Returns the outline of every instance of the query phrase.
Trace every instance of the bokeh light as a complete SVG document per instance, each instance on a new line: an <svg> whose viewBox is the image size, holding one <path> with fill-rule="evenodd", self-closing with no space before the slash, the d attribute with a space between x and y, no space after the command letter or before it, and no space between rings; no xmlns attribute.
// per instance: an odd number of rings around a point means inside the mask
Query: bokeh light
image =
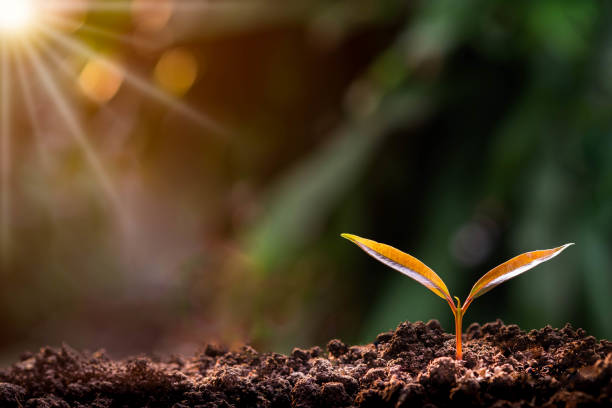
<svg viewBox="0 0 612 408"><path fill-rule="evenodd" d="M167 92L177 95L183 95L191 88L197 79L199 68L197 60L191 51L185 48L181 47L165 51L159 60L154 71L155 80Z"/></svg>
<svg viewBox="0 0 612 408"><path fill-rule="evenodd" d="M80 74L78 82L83 93L97 103L105 103L109 101L116 95L120 88L124 78L116 71L110 69L96 60L87 62Z"/></svg>

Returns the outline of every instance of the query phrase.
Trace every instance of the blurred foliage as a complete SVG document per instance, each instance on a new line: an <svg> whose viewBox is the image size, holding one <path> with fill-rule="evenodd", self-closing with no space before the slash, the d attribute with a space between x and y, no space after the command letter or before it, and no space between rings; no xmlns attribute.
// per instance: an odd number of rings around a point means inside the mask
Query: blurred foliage
<svg viewBox="0 0 612 408"><path fill-rule="evenodd" d="M350 117L334 138L348 134L358 152L364 131L379 142L352 163L350 172L338 168L342 159L351 154L314 153L301 165L296 165L285 196L273 194L266 220L255 227L256 234L250 253L270 270L271 265L286 275L322 268L313 261L312 267L279 266L274 263L312 252L315 259L333 250L336 258L325 268L337 277L336 289L355 294L349 306L334 298L326 310L356 313L360 318L341 316L351 340L369 341L378 331L392 328L401 320L445 319L444 305L402 276L386 271L358 253L348 253L332 240L339 231L354 232L386 242L392 242L433 266L461 294L467 293L478 274L524 250L551 247L572 239L579 243L567 261L555 263L497 291L497 296L470 310L467 320L485 321L500 317L529 328L573 322L600 336L610 336L612 328L606 316L611 304L604 292L612 287L609 258L611 191L603 187L612 175L605 167L610 154L609 94L602 86L607 76L602 59L608 46L610 9L602 3L558 2L469 2L433 1L416 6L394 42L385 49L353 87L367 88L378 101L376 109L363 117ZM383 131L362 125L364 121L385 126ZM364 97L348 89L347 97ZM312 234L312 227L327 224ZM601 154L595 159L592 147Z"/></svg>
<svg viewBox="0 0 612 408"><path fill-rule="evenodd" d="M350 342L365 342L405 320L439 319L449 332L453 326L445 304L414 282L370 259L339 237L340 232L353 233L398 247L427 263L463 299L477 278L492 267L521 252L576 242L563 256L500 287L471 307L464 324L499 318L527 329L570 322L600 337L611 337L612 241L612 8L607 2L444 0L413 2L360 0L298 2L288 6L263 2L228 2L232 7L212 9L205 14L177 12L162 33L139 33L129 18L103 14L87 17L95 25L159 43L150 49L81 30L72 34L156 84L171 83L182 100L227 128L225 135L202 127L125 84L114 97L101 105L76 97L89 137L119 189L125 218L119 217L107 202L78 147L65 141L48 102L37 109L47 142L42 144L52 165L42 165L24 112L14 114L24 136L15 147L13 253L0 294L5 359L22 349L65 340L78 347L105 347L118 354L142 351L187 351L206 341L251 342L265 350L285 351L339 337ZM166 59L179 49L189 81L171 77L182 73ZM70 77L61 82L70 90Z"/></svg>

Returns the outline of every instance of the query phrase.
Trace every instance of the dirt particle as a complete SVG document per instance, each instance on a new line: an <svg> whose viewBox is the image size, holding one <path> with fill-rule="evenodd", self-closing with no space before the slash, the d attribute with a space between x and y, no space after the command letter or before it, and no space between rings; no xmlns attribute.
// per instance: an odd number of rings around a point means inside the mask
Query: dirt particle
<svg viewBox="0 0 612 408"><path fill-rule="evenodd" d="M328 407L342 407L350 405L352 403L352 399L346 392L343 384L338 382L331 382L323 385L321 391L322 405Z"/></svg>
<svg viewBox="0 0 612 408"><path fill-rule="evenodd" d="M327 345L327 347L328 353L337 358L344 354L348 353L348 347L342 342L339 340L335 339L330 341Z"/></svg>
<svg viewBox="0 0 612 408"><path fill-rule="evenodd" d="M368 371L362 378L362 382L371 383L378 379L382 379L386 377L387 375L387 370L383 368L375 368L368 370Z"/></svg>
<svg viewBox="0 0 612 408"><path fill-rule="evenodd" d="M450 393L450 398L455 404L466 405L472 405L478 400L478 396L480 389L480 384L476 379L472 378L466 378L460 382L457 386L452 389Z"/></svg>
<svg viewBox="0 0 612 408"><path fill-rule="evenodd" d="M378 334L374 343L376 345L387 343L391 340L393 336L393 332L391 331L387 332L386 332Z"/></svg>
<svg viewBox="0 0 612 408"><path fill-rule="evenodd" d="M25 394L26 394L26 390L22 387L14 384L6 383L0 383L0 400L3 404L16 403L22 400Z"/></svg>
<svg viewBox="0 0 612 408"><path fill-rule="evenodd" d="M293 359L305 361L309 360L310 356L308 352L299 348L294 348L291 354L291 356Z"/></svg>
<svg viewBox="0 0 612 408"><path fill-rule="evenodd" d="M456 362L454 359L447 357L441 357L431 361L425 372L419 375L418 380L420 384L429 389L436 392L444 392L454 386L456 382L455 378L456 368Z"/></svg>
<svg viewBox="0 0 612 408"><path fill-rule="evenodd" d="M311 379L305 378L298 381L291 391L291 395L292 407L297 408L310 408L319 406L319 402L321 395L321 387Z"/></svg>

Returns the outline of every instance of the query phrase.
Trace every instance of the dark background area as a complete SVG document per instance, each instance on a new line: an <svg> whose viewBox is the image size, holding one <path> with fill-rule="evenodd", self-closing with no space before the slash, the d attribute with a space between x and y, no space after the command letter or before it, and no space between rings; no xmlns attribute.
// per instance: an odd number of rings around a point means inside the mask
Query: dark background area
<svg viewBox="0 0 612 408"><path fill-rule="evenodd" d="M35 41L49 71L66 97L117 193L117 201L110 200L81 147L71 138L34 67L16 56L3 72L23 64L34 97L35 119L29 117L16 73L12 75L10 177L10 215L0 290L0 355L5 363L14 361L21 351L64 341L77 348L105 348L112 354L190 352L207 342L250 343L264 351L288 352L295 346L322 345L332 337L355 343L372 341L376 333L394 328L400 321L439 319L446 331L454 330L448 305L415 282L375 262L338 235L347 232L390 244L419 258L443 277L452 294L464 299L474 282L491 268L519 253L576 242L561 256L477 299L464 320L466 325L500 319L527 329L571 323L598 337L612 337L612 256L612 8L607 2L543 1L310 1L291 3L245 1L176 2L158 2L173 11L165 23L146 27L132 2L120 13L92 9L81 15L77 29L61 34L94 49L142 79L152 89L199 112L206 120L197 120L121 78L115 93L105 94L114 77L103 72L94 80L84 74L87 64L97 59L71 51L43 35ZM58 59L74 69L75 75L62 75Z"/></svg>

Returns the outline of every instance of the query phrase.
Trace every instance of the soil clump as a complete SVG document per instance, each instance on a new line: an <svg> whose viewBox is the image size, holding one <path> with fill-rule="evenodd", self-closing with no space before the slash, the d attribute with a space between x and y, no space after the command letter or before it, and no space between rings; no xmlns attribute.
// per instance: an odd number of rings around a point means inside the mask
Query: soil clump
<svg viewBox="0 0 612 408"><path fill-rule="evenodd" d="M290 356L273 353L259 353L248 345L235 352L211 345L192 357L174 357L163 360L141 357L116 361L107 357L104 352L87 353L75 351L66 345L59 349L46 347L35 353L25 353L20 361L0 371L0 406L33 408L136 407L210 408L217 407L313 408L322 407L407 407L411 406L444 407L451 406L498 407L567 407L612 406L612 342L598 339L568 325L561 329L546 328L524 332L515 325L505 325L499 320L485 325L471 324L464 336L464 361L454 360L454 335L444 332L437 320L427 322L403 323L394 331L379 334L373 343L361 346L347 346L339 340L329 341L326 354L321 348L294 349Z"/></svg>

